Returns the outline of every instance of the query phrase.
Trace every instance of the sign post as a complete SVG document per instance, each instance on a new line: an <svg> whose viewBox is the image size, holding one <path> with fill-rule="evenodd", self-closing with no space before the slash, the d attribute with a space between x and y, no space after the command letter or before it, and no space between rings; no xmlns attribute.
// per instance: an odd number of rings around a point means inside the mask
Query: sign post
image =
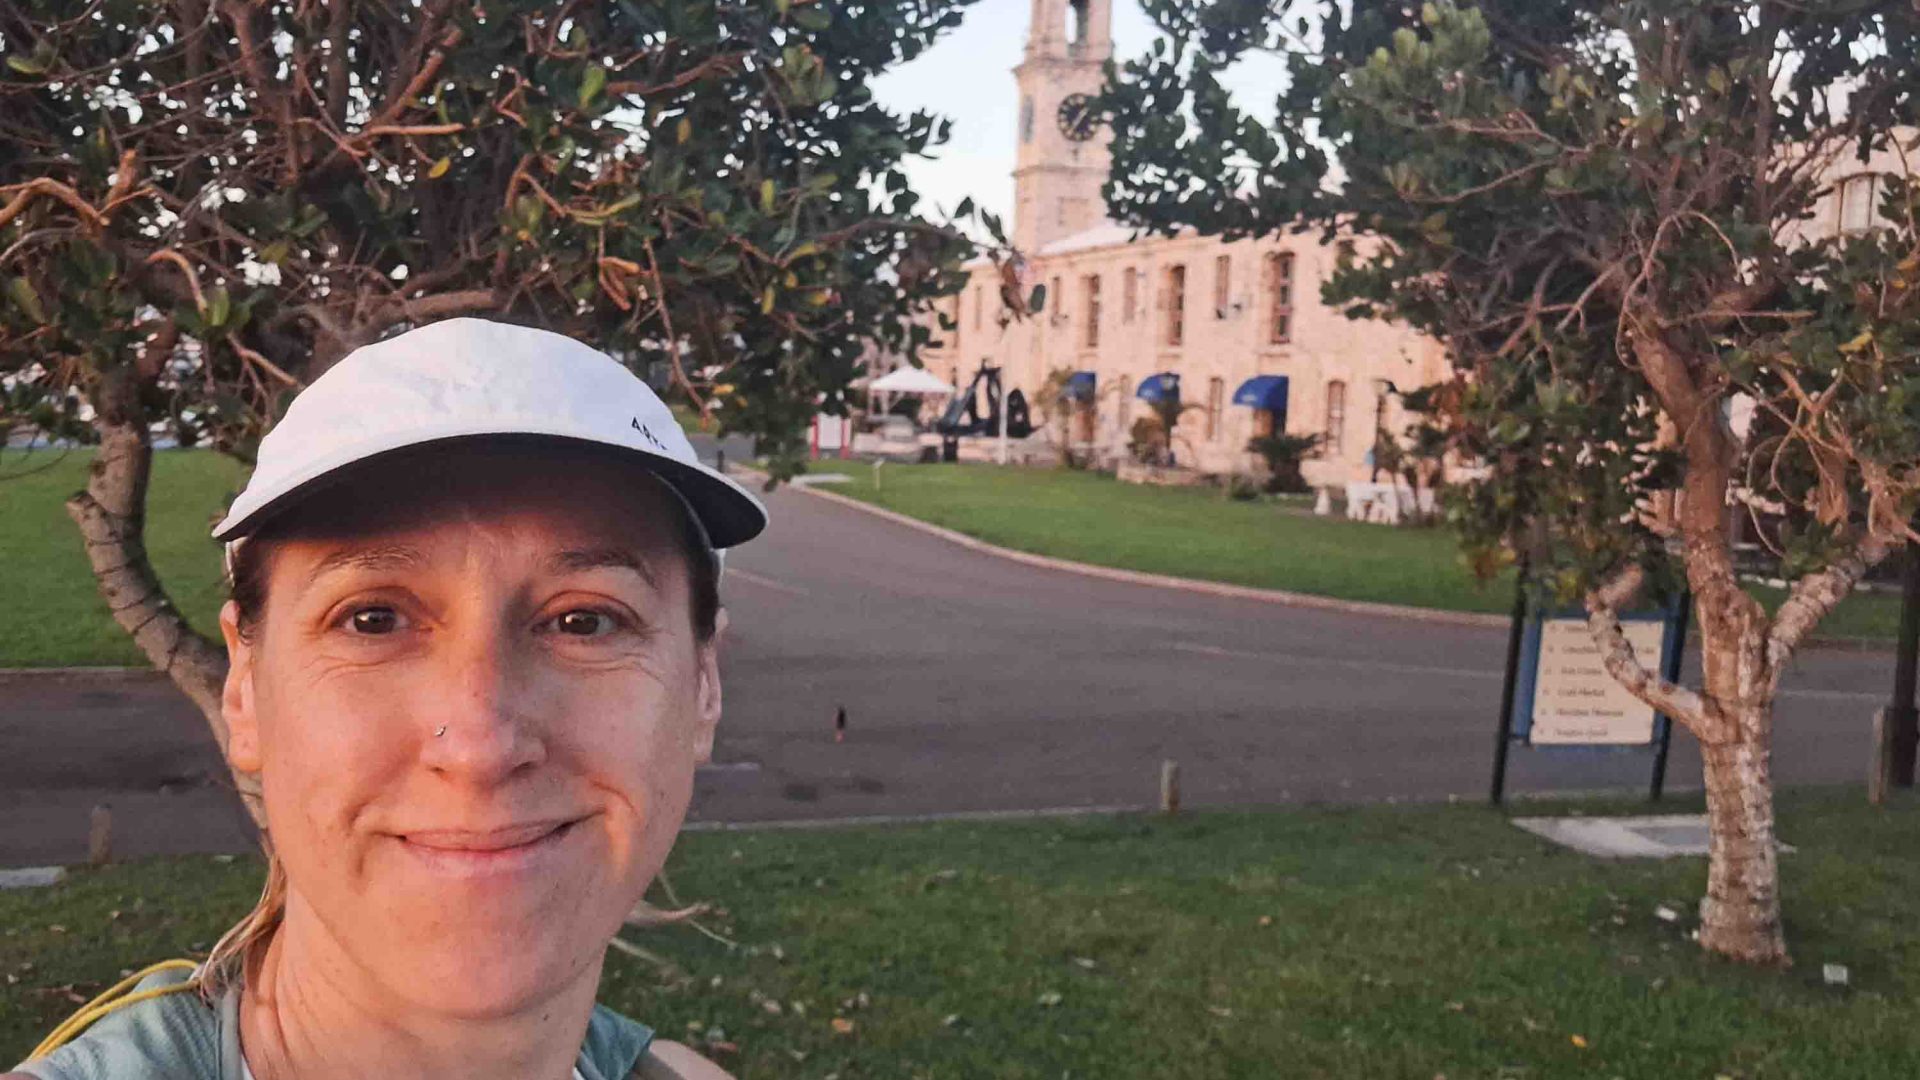
<svg viewBox="0 0 1920 1080"><path fill-rule="evenodd" d="M1516 579L1516 589L1507 650L1500 716L1490 798L1491 803L1497 807L1503 802L1506 771L1512 737L1512 718L1526 619L1527 561L1522 559Z"/></svg>

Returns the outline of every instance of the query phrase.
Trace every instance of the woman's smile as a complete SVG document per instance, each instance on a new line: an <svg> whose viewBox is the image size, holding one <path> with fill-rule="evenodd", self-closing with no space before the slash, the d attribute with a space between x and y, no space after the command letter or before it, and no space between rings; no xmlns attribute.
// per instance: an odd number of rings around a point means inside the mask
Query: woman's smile
<svg viewBox="0 0 1920 1080"><path fill-rule="evenodd" d="M433 873L458 878L479 878L550 870L553 860L566 852L572 840L585 830L578 828L584 817L533 822L489 830L438 829L395 834L401 848L418 865Z"/></svg>

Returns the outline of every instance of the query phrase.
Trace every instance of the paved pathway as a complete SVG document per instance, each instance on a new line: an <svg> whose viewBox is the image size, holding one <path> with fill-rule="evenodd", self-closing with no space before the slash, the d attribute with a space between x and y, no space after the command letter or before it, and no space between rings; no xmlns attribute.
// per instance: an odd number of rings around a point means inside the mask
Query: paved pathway
<svg viewBox="0 0 1920 1080"><path fill-rule="evenodd" d="M775 522L767 538L731 556L724 589L735 627L724 659L726 710L714 763L698 779L693 818L713 822L1145 804L1154 800L1161 759L1179 759L1189 806L1485 797L1505 632L1315 611L1110 582L1010 563L786 489L769 497ZM122 854L245 849L247 833L235 808L207 778L221 776L198 716L167 684L146 675L0 682L0 867L84 858L87 810L102 798L113 803ZM1783 784L1855 782L1865 773L1870 715L1886 689L1891 655L1814 651L1803 656L1781 699L1775 771ZM1518 750L1511 766L1512 791L1642 789L1649 760L1643 753ZM1669 786L1698 788L1698 753L1677 736ZM832 717L843 706L850 716L848 741L832 742Z"/></svg>

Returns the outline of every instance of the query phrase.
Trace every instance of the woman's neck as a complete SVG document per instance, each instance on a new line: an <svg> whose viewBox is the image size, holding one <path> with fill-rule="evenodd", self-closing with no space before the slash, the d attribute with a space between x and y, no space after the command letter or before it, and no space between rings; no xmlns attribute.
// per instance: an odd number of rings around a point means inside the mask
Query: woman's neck
<svg viewBox="0 0 1920 1080"><path fill-rule="evenodd" d="M478 1020L437 1013L378 984L332 938L312 913L290 902L286 920L278 927L256 969L246 972L239 1008L241 1046L255 1080L308 1080L315 1077L441 1075L480 1080L570 1080L593 1007L601 966L597 961L569 985L510 1014ZM432 987L421 986L416 996L430 997Z"/></svg>

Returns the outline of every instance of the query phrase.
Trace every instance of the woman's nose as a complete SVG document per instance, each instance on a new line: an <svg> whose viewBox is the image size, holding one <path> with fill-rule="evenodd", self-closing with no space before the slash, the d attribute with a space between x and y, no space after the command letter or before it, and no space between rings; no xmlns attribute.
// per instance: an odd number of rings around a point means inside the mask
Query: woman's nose
<svg viewBox="0 0 1920 1080"><path fill-rule="evenodd" d="M439 674L418 737L423 740L422 762L450 779L479 786L499 785L516 772L545 759L544 736L532 698L537 680L525 655L509 628L493 628L453 636L437 666Z"/></svg>

